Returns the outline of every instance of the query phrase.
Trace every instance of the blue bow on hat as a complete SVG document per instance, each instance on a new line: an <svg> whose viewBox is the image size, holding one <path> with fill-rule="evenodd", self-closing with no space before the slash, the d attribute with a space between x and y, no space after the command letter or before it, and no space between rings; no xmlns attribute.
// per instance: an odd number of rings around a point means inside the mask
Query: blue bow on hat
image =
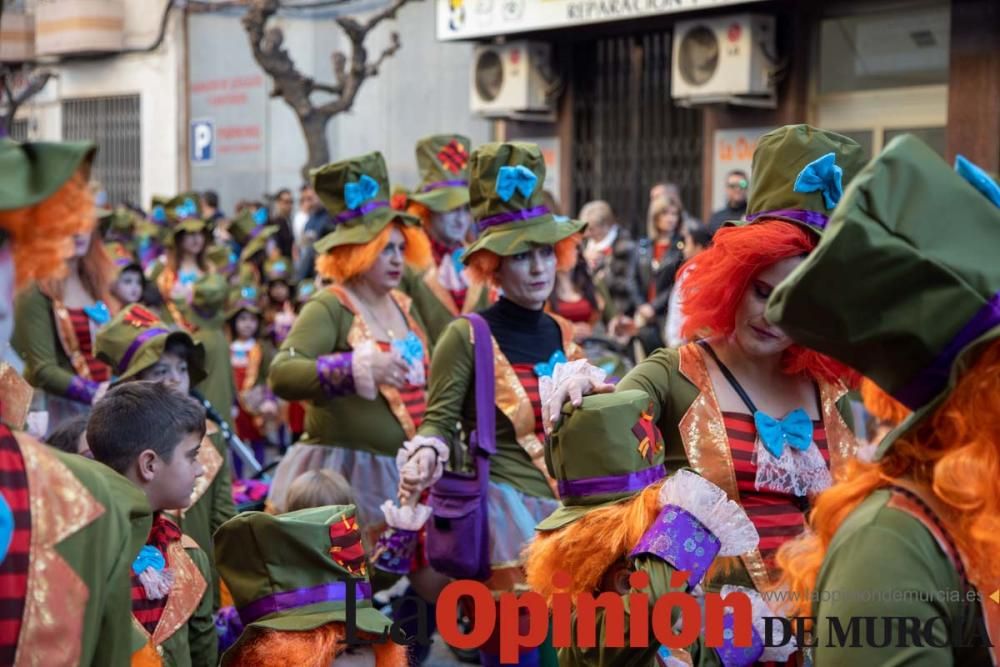
<svg viewBox="0 0 1000 667"><path fill-rule="evenodd" d="M347 207L352 210L355 210L368 201L372 199L378 194L379 188L378 182L373 178L363 173L358 181L345 184L344 197Z"/></svg>
<svg viewBox="0 0 1000 667"><path fill-rule="evenodd" d="M509 201L516 191L520 192L525 199L529 198L534 191L537 184L537 176L529 169L523 165L500 167L496 182L496 192L504 202Z"/></svg>
<svg viewBox="0 0 1000 667"><path fill-rule="evenodd" d="M252 286L244 286L241 290L240 294L243 299L248 300L255 300L257 297L257 290Z"/></svg>
<svg viewBox="0 0 1000 667"><path fill-rule="evenodd" d="M411 330L405 338L393 341L393 348L398 351L401 357L408 365L413 366L423 363L424 357L424 348L422 340L415 334Z"/></svg>
<svg viewBox="0 0 1000 667"><path fill-rule="evenodd" d="M539 378L544 377L551 377L554 373L554 369L557 364L568 362L563 350L558 350L552 354L548 362L540 362L534 366L534 372Z"/></svg>
<svg viewBox="0 0 1000 667"><path fill-rule="evenodd" d="M957 155L955 163L955 171L991 201L995 206L1000 207L1000 186L991 178L987 172L961 155Z"/></svg>
<svg viewBox="0 0 1000 667"><path fill-rule="evenodd" d="M167 220L166 212L163 206L156 206L152 209L151 218L154 222L161 223L166 222Z"/></svg>
<svg viewBox="0 0 1000 667"><path fill-rule="evenodd" d="M776 458L780 458L784 451L786 445L800 451L806 451L813 442L813 424L806 412L802 409L798 408L779 421L758 410L754 415L754 421L759 438L767 451Z"/></svg>
<svg viewBox="0 0 1000 667"><path fill-rule="evenodd" d="M268 219L268 213L266 208L261 207L256 210L253 215L253 219L257 225L263 225L267 223Z"/></svg>
<svg viewBox="0 0 1000 667"><path fill-rule="evenodd" d="M12 510L4 495L0 492L0 564L4 561L12 541L15 526Z"/></svg>
<svg viewBox="0 0 1000 667"><path fill-rule="evenodd" d="M834 152L830 152L815 160L804 167L797 177L793 187L794 192L806 193L818 191L822 193L827 210L834 208L839 201L843 194L842 177L843 171L836 163L836 156Z"/></svg>
<svg viewBox="0 0 1000 667"><path fill-rule="evenodd" d="M183 203L175 208L175 214L179 219L192 218L197 216L198 212L197 206L193 199L187 198Z"/></svg>
<svg viewBox="0 0 1000 667"><path fill-rule="evenodd" d="M99 300L93 304L85 307L83 309L87 316L98 325L102 326L111 320L111 316L110 311L104 302Z"/></svg>

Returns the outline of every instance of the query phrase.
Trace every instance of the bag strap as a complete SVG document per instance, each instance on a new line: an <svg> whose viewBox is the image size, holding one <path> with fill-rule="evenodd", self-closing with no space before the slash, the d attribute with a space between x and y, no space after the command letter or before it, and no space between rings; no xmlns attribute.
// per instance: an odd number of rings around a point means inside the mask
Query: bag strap
<svg viewBox="0 0 1000 667"><path fill-rule="evenodd" d="M481 450L488 456L496 453L496 434L495 379L492 336L487 321L477 313L462 315L471 323L474 340L474 368L476 411L476 435L475 442L470 444L470 451L474 454L476 449Z"/></svg>

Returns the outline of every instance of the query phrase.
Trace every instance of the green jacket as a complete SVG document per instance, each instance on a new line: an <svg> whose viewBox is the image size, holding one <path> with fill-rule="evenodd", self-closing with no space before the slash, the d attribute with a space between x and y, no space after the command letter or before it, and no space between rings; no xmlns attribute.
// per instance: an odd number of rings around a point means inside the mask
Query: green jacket
<svg viewBox="0 0 1000 667"><path fill-rule="evenodd" d="M131 565L150 530L152 514L145 497L134 485L102 464L46 447L24 434L15 435L0 424L0 439L15 438L23 456L31 500L32 549L27 569L30 594L26 597L17 655L30 655L37 664L72 664L116 667L129 664L132 646L130 631L131 605L130 580ZM44 626L46 617L58 624L60 642L53 642L53 629ZM43 551L54 550L54 555L44 558ZM31 582L43 580L48 584L32 586ZM46 549L45 542L55 545Z"/></svg>
<svg viewBox="0 0 1000 667"><path fill-rule="evenodd" d="M317 358L333 353L349 353L354 347L348 339L361 336L362 322L355 326L356 318L332 290L327 289L319 292L305 305L271 364L268 375L269 384L276 395L290 401L307 401L304 443L331 445L364 451L385 456L394 456L402 443L413 435L412 422L408 428L399 420L400 408L405 414L405 407L395 391L382 388L375 400L368 400L352 392L331 398L321 385L317 370ZM409 297L394 291L397 303L409 317L411 326L423 331L423 327Z"/></svg>
<svg viewBox="0 0 1000 667"><path fill-rule="evenodd" d="M235 403L236 393L230 359L229 341L222 324L216 327L201 327L191 335L195 341L202 343L205 349L205 364L206 378L193 388L204 396L232 428L233 423L231 411Z"/></svg>
<svg viewBox="0 0 1000 667"><path fill-rule="evenodd" d="M920 521L906 512L887 506L892 494L884 489L873 493L854 510L837 530L827 552L817 580L813 613L818 619L816 626L818 646L814 649L815 665L822 667L877 665L904 665L915 667L938 667L991 664L987 648L958 648L954 645L975 644L975 626L983 620L979 602L967 599L978 594L965 592L958 574L934 537ZM929 645L900 647L898 627L889 646L879 649L871 645L881 643L883 617L912 617L920 620L920 628L926 627L930 619L943 619L932 624L935 643L943 646L939 648ZM835 616L846 633L853 617L860 626L860 647L829 646L834 637L830 619ZM864 617L876 617L874 642L867 642ZM947 628L960 628L949 640Z"/></svg>

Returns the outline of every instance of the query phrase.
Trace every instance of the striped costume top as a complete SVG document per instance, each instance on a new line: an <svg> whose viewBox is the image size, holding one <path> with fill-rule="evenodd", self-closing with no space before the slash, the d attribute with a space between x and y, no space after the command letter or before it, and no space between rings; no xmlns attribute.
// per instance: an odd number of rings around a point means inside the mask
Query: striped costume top
<svg viewBox="0 0 1000 667"><path fill-rule="evenodd" d="M24 612L30 552L31 530L31 518L28 481L23 457L13 434L5 425L0 424L0 490L12 513L14 526L11 542L6 555L0 565L0 665L13 665Z"/></svg>
<svg viewBox="0 0 1000 667"><path fill-rule="evenodd" d="M94 356L93 339L89 317L83 309L67 308L71 323L79 345L79 349L87 364L91 380L98 383L110 380L110 370L108 366Z"/></svg>

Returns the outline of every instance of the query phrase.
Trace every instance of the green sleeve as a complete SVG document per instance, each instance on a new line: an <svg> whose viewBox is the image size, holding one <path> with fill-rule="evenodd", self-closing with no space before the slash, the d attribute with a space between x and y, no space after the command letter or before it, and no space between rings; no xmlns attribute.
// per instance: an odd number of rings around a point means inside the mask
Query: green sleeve
<svg viewBox="0 0 1000 667"><path fill-rule="evenodd" d="M25 362L25 377L33 386L46 392L60 396L65 396L75 374L67 369L69 365L57 336L53 319L51 303L34 285L16 298L15 325L12 341L12 345ZM60 359L66 366L60 365Z"/></svg>
<svg viewBox="0 0 1000 667"><path fill-rule="evenodd" d="M215 629L213 613L213 597L211 593L211 584L212 578L209 559L205 551L195 548L186 551L196 565L209 586L199 605L188 622L188 640L192 667L204 666L211 667L218 663L218 636Z"/></svg>
<svg viewBox="0 0 1000 667"><path fill-rule="evenodd" d="M676 372L679 365L678 351L668 348L661 348L634 367L617 385L616 390L638 389L646 392L653 401L653 414L654 420L659 420L662 408L669 399L670 383L671 375Z"/></svg>
<svg viewBox="0 0 1000 667"><path fill-rule="evenodd" d="M261 347L262 355L260 367L256 381L256 385L266 384L269 370L276 354L276 350L270 342L266 341L261 341Z"/></svg>
<svg viewBox="0 0 1000 667"><path fill-rule="evenodd" d="M434 350L431 363L426 413L418 432L423 435L441 437L447 444L455 441L462 415L462 410L474 376L473 346L470 342L470 326L468 320L459 317L446 328Z"/></svg>
<svg viewBox="0 0 1000 667"><path fill-rule="evenodd" d="M230 352L228 339L220 324L216 327L204 328L195 333L194 339L205 347L207 377L195 387L229 424L231 429L233 425L231 413L236 394L230 358Z"/></svg>
<svg viewBox="0 0 1000 667"><path fill-rule="evenodd" d="M223 463L213 482L211 492L214 497L212 516L210 524L211 535L224 523L235 516L236 510L232 495L232 475L230 467L228 454L221 432L212 435L211 439L222 455Z"/></svg>
<svg viewBox="0 0 1000 667"><path fill-rule="evenodd" d="M446 327L454 318L450 311L444 306L425 282L424 275L408 266L404 270L404 274L398 289L408 295L413 301L413 309L425 328L429 341L432 345L438 341Z"/></svg>
<svg viewBox="0 0 1000 667"><path fill-rule="evenodd" d="M316 361L318 357L335 352L339 345L345 353L349 351L346 340L341 341L341 329L346 332L353 317L333 296L320 294L306 303L270 366L268 380L272 390L278 396L286 400L320 400L329 398L321 385L317 374Z"/></svg>

